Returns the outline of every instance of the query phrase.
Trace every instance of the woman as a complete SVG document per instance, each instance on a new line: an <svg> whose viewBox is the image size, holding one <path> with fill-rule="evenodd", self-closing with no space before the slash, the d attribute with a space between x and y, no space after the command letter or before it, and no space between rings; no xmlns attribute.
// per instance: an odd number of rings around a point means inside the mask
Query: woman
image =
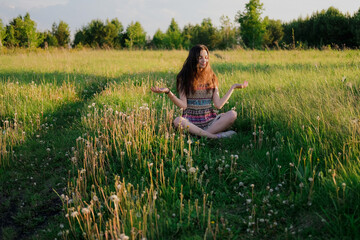
<svg viewBox="0 0 360 240"><path fill-rule="evenodd" d="M156 93L166 93L173 103L184 110L182 116L175 119L174 122L175 127L181 126L186 129L192 134L212 138L220 138L229 137L237 132L231 131L225 131L233 124L238 114L233 110L217 115L214 111L211 102L216 108L221 109L230 97L234 89L244 88L249 85L245 80L244 84L234 84L221 99L219 95L218 84L218 80L215 74L212 70L209 64L209 51L207 47L203 45L196 45L191 49L182 69L177 76L177 88L180 98L177 97L167 88L152 87L151 90Z"/></svg>

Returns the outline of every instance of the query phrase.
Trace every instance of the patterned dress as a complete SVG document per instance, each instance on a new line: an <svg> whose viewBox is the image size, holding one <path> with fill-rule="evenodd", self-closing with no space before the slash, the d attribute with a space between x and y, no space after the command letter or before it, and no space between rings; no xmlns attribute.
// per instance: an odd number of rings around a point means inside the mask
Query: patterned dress
<svg viewBox="0 0 360 240"><path fill-rule="evenodd" d="M188 120L195 125L203 129L208 128L217 116L217 115L212 107L212 102L213 94L215 89L201 85L196 88L194 93L190 93L187 97L187 108L183 112L182 116Z"/></svg>

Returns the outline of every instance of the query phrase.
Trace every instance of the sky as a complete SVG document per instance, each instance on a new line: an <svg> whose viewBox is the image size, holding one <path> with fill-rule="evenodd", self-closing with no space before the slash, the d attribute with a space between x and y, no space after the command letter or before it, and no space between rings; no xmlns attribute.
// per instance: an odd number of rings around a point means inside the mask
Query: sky
<svg viewBox="0 0 360 240"><path fill-rule="evenodd" d="M40 31L50 30L53 23L57 23L61 20L65 22L69 25L72 35L92 20L99 19L105 22L108 19L118 18L125 28L132 22L139 21L143 27L148 36L152 38L155 32L159 29L165 32L170 24L173 17L181 29L188 24L200 24L204 18L210 18L214 26L219 27L221 16L227 16L235 23L234 19L238 11L244 11L245 5L250 0L0 0L0 17L5 25L14 18L20 15L24 16L29 11L31 19L37 23L37 29ZM360 0L262 0L264 8L262 17L268 16L271 19L279 20L286 22L302 17L311 16L314 12L323 10L332 6L338 9L343 13L349 13L352 15L360 9Z"/></svg>

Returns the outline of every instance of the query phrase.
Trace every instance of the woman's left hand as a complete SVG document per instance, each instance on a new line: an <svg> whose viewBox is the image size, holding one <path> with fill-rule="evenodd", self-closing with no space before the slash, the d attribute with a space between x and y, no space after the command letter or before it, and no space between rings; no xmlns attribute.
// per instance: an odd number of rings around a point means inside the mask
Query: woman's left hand
<svg viewBox="0 0 360 240"><path fill-rule="evenodd" d="M164 88L155 87L151 87L151 91L155 92L156 93L167 93L171 90L170 89L166 87Z"/></svg>
<svg viewBox="0 0 360 240"><path fill-rule="evenodd" d="M233 87L233 89L240 88L240 89L245 88L248 86L248 82L246 81L245 80L243 84L235 84L231 87Z"/></svg>

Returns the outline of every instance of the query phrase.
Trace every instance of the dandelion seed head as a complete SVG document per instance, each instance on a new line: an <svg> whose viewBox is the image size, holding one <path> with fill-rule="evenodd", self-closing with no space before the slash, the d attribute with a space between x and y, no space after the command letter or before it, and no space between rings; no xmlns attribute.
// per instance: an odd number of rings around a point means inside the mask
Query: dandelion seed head
<svg viewBox="0 0 360 240"><path fill-rule="evenodd" d="M117 195L111 195L110 198L110 200L114 202L115 203L121 202L120 201Z"/></svg>
<svg viewBox="0 0 360 240"><path fill-rule="evenodd" d="M196 173L196 168L192 167L189 169L189 172L192 174Z"/></svg>
<svg viewBox="0 0 360 240"><path fill-rule="evenodd" d="M87 214L91 213L90 212L90 209L88 208L82 208L81 212L86 215Z"/></svg>
<svg viewBox="0 0 360 240"><path fill-rule="evenodd" d="M71 213L71 217L77 217L79 213L76 211L75 211Z"/></svg>

